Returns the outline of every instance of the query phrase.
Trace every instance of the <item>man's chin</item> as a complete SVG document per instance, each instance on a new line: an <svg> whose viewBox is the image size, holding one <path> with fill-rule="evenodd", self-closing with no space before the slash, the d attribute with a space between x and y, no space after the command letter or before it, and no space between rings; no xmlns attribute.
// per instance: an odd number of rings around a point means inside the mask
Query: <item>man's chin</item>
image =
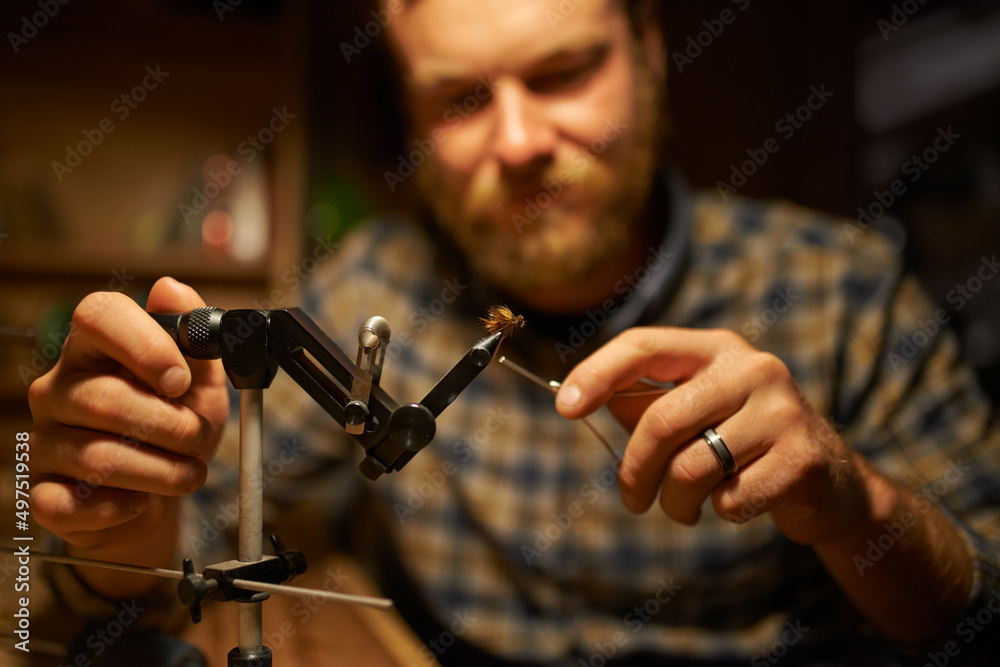
<svg viewBox="0 0 1000 667"><path fill-rule="evenodd" d="M518 253L514 256L497 245L486 245L489 250L474 258L474 268L491 283L502 291L516 295L537 290L554 291L575 288L582 281L592 276L594 265L585 266L580 261L580 257L574 254L572 248L563 248L561 252L548 251L528 254Z"/></svg>
<svg viewBox="0 0 1000 667"><path fill-rule="evenodd" d="M552 206L547 209L512 205L504 207L499 215L492 217L490 232L498 237L531 245L550 244L557 238L574 240L584 234L590 234L595 216L592 208L581 206L573 206L560 202L559 206Z"/></svg>

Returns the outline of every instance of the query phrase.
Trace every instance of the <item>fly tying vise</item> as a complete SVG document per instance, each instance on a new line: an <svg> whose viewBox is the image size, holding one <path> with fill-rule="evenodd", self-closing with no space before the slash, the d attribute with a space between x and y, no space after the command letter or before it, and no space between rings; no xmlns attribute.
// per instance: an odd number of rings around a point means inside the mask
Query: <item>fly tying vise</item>
<svg viewBox="0 0 1000 667"><path fill-rule="evenodd" d="M182 571L148 568L47 554L32 554L40 560L178 579L178 596L189 609L193 622L200 622L202 602L207 599L238 602L239 644L228 655L228 667L271 667L272 651L263 644L262 603L272 594L295 595L383 609L393 606L387 599L338 594L284 585L307 570L303 553L286 547L277 536L270 536L275 555L263 555L263 392L271 383L280 367L366 451L359 470L370 480L401 469L435 437L436 418L495 358L502 341L525 322L505 307L492 307L486 319L488 335L474 344L418 403L399 403L379 386L384 362L391 335L389 324L383 317L370 317L358 330L358 350L354 361L299 308L269 310L249 309L233 310L205 307L184 313L150 314L153 319L168 332L183 354L192 359L221 359L228 379L240 394L239 531L239 559L210 565L197 574L190 559L185 559Z"/></svg>

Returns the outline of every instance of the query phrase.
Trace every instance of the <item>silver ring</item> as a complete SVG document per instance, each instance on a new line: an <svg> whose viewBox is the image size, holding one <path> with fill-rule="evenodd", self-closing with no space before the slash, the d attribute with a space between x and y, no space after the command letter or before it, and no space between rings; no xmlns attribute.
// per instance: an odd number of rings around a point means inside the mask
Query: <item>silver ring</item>
<svg viewBox="0 0 1000 667"><path fill-rule="evenodd" d="M732 454L718 433L713 428L709 428L704 431L703 436L722 466L723 474L727 479L735 475L738 471L738 466Z"/></svg>

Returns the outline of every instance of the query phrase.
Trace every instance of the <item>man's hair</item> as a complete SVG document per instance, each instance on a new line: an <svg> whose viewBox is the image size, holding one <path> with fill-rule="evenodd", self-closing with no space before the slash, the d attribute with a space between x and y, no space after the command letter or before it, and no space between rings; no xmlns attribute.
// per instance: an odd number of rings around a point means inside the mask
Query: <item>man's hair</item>
<svg viewBox="0 0 1000 667"><path fill-rule="evenodd" d="M638 35L646 23L659 20L661 0L617 0L623 2L633 33ZM367 0L372 7L378 11L388 0ZM415 4L420 0L403 0L403 4L407 6Z"/></svg>
<svg viewBox="0 0 1000 667"><path fill-rule="evenodd" d="M659 22L661 14L661 0L624 0L626 12L632 29L634 34L638 35L644 26L652 22Z"/></svg>
<svg viewBox="0 0 1000 667"><path fill-rule="evenodd" d="M659 19L661 0L618 0L624 3L627 15L631 26L634 33L638 34L644 25L649 22ZM385 4L386 0L370 0L371 4L377 8ZM412 5L420 0L404 0L404 5Z"/></svg>

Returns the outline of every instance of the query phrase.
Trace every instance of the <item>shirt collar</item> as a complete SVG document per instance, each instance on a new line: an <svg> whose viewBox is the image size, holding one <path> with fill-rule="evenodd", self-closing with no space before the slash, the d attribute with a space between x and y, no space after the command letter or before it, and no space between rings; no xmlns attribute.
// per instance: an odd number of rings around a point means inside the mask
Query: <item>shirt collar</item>
<svg viewBox="0 0 1000 667"><path fill-rule="evenodd" d="M663 235L659 247L650 247L646 267L637 267L634 275L636 284L631 293L620 301L618 310L609 319L602 337L606 340L629 328L646 324L657 318L667 306L680 285L690 254L691 232L693 224L693 199L682 177L671 168L660 173L657 178L658 193L654 195L660 198L665 215Z"/></svg>

